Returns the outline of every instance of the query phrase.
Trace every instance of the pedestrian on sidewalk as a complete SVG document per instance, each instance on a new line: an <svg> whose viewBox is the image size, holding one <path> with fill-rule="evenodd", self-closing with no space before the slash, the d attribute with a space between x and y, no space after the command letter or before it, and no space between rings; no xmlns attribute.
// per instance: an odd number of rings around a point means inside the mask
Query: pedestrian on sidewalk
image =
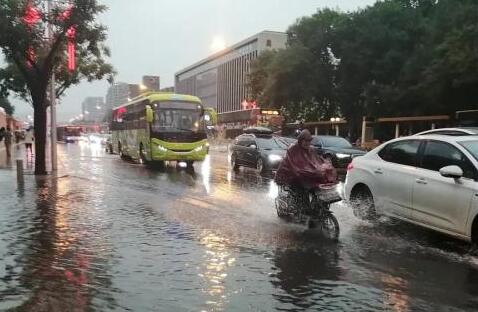
<svg viewBox="0 0 478 312"><path fill-rule="evenodd" d="M0 143L3 139L6 131L5 128L5 127L1 127L0 130Z"/></svg>
<svg viewBox="0 0 478 312"><path fill-rule="evenodd" d="M27 128L25 135L25 146L27 155L28 157L28 150L30 151L30 155L33 156L32 147L33 142L34 140L34 136L33 131L31 128Z"/></svg>
<svg viewBox="0 0 478 312"><path fill-rule="evenodd" d="M11 156L11 148L13 135L11 130L10 127L7 127L6 131L4 133L4 142L6 150L7 158L10 158Z"/></svg>

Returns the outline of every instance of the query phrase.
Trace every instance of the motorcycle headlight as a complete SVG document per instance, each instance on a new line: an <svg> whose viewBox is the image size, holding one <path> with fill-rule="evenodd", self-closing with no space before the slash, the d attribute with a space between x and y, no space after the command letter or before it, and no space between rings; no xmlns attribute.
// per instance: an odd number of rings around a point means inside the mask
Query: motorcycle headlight
<svg viewBox="0 0 478 312"><path fill-rule="evenodd" d="M269 155L268 156L268 160L271 162L281 161L282 160L282 156L273 154Z"/></svg>
<svg viewBox="0 0 478 312"><path fill-rule="evenodd" d="M167 148L164 147L160 145L157 145L157 149L162 152L167 152L168 151Z"/></svg>
<svg viewBox="0 0 478 312"><path fill-rule="evenodd" d="M350 154L338 153L336 154L337 158L347 158L352 156Z"/></svg>
<svg viewBox="0 0 478 312"><path fill-rule="evenodd" d="M202 145L199 146L193 149L194 152L199 152L205 147Z"/></svg>

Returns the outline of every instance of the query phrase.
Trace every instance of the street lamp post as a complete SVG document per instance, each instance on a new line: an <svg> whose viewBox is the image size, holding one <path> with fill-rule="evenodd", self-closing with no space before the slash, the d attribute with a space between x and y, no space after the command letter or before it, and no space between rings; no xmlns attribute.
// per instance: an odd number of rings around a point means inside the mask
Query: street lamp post
<svg viewBox="0 0 478 312"><path fill-rule="evenodd" d="M56 123L56 102L55 79L55 73L53 67L50 83L50 128L51 159L51 163L52 171L57 171L57 149L56 142L57 138ZM51 23L49 23L48 28L48 36L53 43L53 31ZM52 9L51 5L51 0L48 0L48 14L50 14Z"/></svg>
<svg viewBox="0 0 478 312"><path fill-rule="evenodd" d="M51 117L50 115L51 123L51 139L50 137L51 143L51 159L52 171L56 171L57 169L57 147L56 142L57 138L56 123L56 102L55 79L55 75L56 74L52 73L51 81L50 102L50 111Z"/></svg>
<svg viewBox="0 0 478 312"><path fill-rule="evenodd" d="M338 136L339 136L340 133L339 128L339 124L338 124L341 120L341 118L337 117L333 117L335 118L330 118L331 123L334 125L335 131L335 135Z"/></svg>

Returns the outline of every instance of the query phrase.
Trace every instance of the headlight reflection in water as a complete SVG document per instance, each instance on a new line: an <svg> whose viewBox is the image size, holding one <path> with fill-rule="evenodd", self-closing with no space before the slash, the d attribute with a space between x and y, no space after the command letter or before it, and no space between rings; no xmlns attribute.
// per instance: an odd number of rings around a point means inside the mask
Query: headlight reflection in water
<svg viewBox="0 0 478 312"><path fill-rule="evenodd" d="M208 297L206 304L208 310L217 311L224 311L228 296L225 285L227 276L228 269L235 264L235 259L232 255L228 240L208 231L205 231L202 236L200 242L205 248L204 263L200 268L201 272L198 274L204 281L204 286L203 291Z"/></svg>

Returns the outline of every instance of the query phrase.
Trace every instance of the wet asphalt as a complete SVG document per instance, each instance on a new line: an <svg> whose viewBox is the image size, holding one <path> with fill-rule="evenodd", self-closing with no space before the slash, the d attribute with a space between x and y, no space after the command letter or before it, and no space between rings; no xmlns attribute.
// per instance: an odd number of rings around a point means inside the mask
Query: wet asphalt
<svg viewBox="0 0 478 312"><path fill-rule="evenodd" d="M474 311L478 310L478 258L467 243L404 223L385 219L373 224L357 220L347 205L338 202L332 209L340 224L341 234L338 244L327 240L318 233L281 220L276 215L273 204L278 188L270 178L261 176L251 169L242 169L234 174L228 164L228 154L225 147L213 147L205 162L195 164L193 172L172 164L164 169L152 169L105 153L102 145L81 143L59 145L59 170L56 176L38 177L27 174L23 185L17 185L14 171L0 156L0 311L31 311Z"/></svg>

